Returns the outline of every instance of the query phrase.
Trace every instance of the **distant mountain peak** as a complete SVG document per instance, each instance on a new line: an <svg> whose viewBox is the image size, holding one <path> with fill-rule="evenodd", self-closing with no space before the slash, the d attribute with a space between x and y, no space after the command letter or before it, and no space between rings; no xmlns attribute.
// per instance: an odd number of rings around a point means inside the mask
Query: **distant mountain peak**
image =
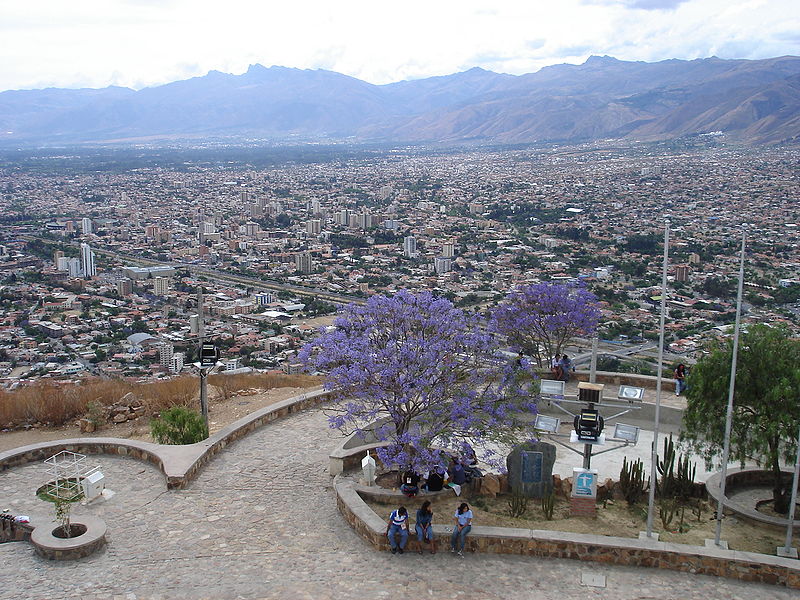
<svg viewBox="0 0 800 600"><path fill-rule="evenodd" d="M719 130L738 140L767 144L800 139L800 57L778 57L760 60L728 60L715 57L686 60L671 59L652 63L592 55L581 65L569 64L553 65L525 75L513 76L475 66L458 73L376 86L336 71L250 64L241 75L212 71L205 75L137 91L124 88L8 91L0 94L0 131L14 132L0 140L5 145L24 143L41 144L70 141L213 136L273 139L336 139L409 142L483 140L505 143L623 138L662 139Z"/></svg>
<svg viewBox="0 0 800 600"><path fill-rule="evenodd" d="M601 56L597 55L592 55L582 64L589 66L598 66L606 64L617 64L623 62L613 57L606 55Z"/></svg>

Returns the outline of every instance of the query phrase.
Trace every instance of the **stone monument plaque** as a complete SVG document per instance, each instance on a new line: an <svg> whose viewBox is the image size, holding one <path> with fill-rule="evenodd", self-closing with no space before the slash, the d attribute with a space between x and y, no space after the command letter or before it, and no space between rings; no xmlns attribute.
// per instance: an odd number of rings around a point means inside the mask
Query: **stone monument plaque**
<svg viewBox="0 0 800 600"><path fill-rule="evenodd" d="M541 483L542 479L543 452L522 451L522 466L521 481L524 483Z"/></svg>
<svg viewBox="0 0 800 600"><path fill-rule="evenodd" d="M509 484L513 491L528 497L538 498L550 495L553 491L552 472L556 454L556 447L552 444L544 442L529 443L515 447L506 459Z"/></svg>

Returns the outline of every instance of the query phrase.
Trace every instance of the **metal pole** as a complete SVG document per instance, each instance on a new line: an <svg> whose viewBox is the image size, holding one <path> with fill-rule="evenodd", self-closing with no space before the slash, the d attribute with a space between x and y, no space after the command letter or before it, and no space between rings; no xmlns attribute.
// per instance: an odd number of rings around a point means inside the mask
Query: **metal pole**
<svg viewBox="0 0 800 600"><path fill-rule="evenodd" d="M657 464L658 460L657 449L660 425L660 410L662 385L663 355L665 339L665 322L667 287L668 254L669 250L669 228L670 222L668 218L665 223L661 299L661 304L659 336L658 368L656 394L656 400L654 420L653 439L651 446L651 462L646 533L647 539L652 538L652 534L654 514L655 492L657 477Z"/></svg>
<svg viewBox="0 0 800 600"><path fill-rule="evenodd" d="M715 545L719 547L724 506L724 500L726 487L727 469L730 451L730 439L732 424L733 403L734 397L739 336L744 274L744 266L746 235L743 230L742 238L736 314L729 389L725 428L721 478L716 520Z"/></svg>
<svg viewBox="0 0 800 600"><path fill-rule="evenodd" d="M207 390L207 370L200 365L200 405L201 413L207 430L208 428L208 413ZM202 286L198 286L197 300L198 308L198 364L200 364L202 351L202 347L204 342L204 323Z"/></svg>
<svg viewBox="0 0 800 600"><path fill-rule="evenodd" d="M583 458L584 456L583 465L583 469L591 469L592 445L590 444L585 444L584 447Z"/></svg>
<svg viewBox="0 0 800 600"><path fill-rule="evenodd" d="M592 339L591 354L590 372L589 383L596 383L597 358L598 344L598 338L596 334Z"/></svg>
<svg viewBox="0 0 800 600"><path fill-rule="evenodd" d="M787 528L785 545L783 550L784 556L788 556L793 553L791 548L793 531L794 524L795 506L797 499L798 480L800 479L800 430L798 430L797 451L792 487L791 500L789 506L789 522Z"/></svg>

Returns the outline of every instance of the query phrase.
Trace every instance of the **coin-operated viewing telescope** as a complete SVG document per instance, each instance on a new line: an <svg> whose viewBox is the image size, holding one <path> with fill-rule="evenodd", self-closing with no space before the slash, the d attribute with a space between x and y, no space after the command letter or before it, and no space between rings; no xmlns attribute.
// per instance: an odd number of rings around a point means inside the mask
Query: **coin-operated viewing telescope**
<svg viewBox="0 0 800 600"><path fill-rule="evenodd" d="M604 427L604 420L597 409L590 403L589 407L582 409L580 413L574 417L574 428L579 441L597 442Z"/></svg>

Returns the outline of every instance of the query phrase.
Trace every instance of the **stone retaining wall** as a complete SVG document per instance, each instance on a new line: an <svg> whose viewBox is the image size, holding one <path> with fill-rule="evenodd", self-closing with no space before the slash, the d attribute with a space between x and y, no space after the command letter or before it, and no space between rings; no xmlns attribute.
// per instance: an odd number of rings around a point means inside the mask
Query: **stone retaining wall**
<svg viewBox="0 0 800 600"><path fill-rule="evenodd" d="M328 399L331 392L315 391L282 401L263 408L227 426L207 439L192 445L161 445L147 442L114 438L76 438L28 445L0 453L0 472L30 462L40 462L63 450L83 454L103 454L133 458L154 464L164 473L168 489L185 488L207 462L230 443L243 437L262 425L319 404Z"/></svg>
<svg viewBox="0 0 800 600"><path fill-rule="evenodd" d="M538 530L490 527L475 525L467 539L466 550L474 552L565 558L629 566L661 568L783 586L800 589L800 561L760 554L628 538ZM356 533L377 549L384 552L389 548L385 521L371 510L358 494L352 481L339 475L333 480L338 510ZM446 550L453 527L434 525L434 535L439 541L439 547Z"/></svg>

